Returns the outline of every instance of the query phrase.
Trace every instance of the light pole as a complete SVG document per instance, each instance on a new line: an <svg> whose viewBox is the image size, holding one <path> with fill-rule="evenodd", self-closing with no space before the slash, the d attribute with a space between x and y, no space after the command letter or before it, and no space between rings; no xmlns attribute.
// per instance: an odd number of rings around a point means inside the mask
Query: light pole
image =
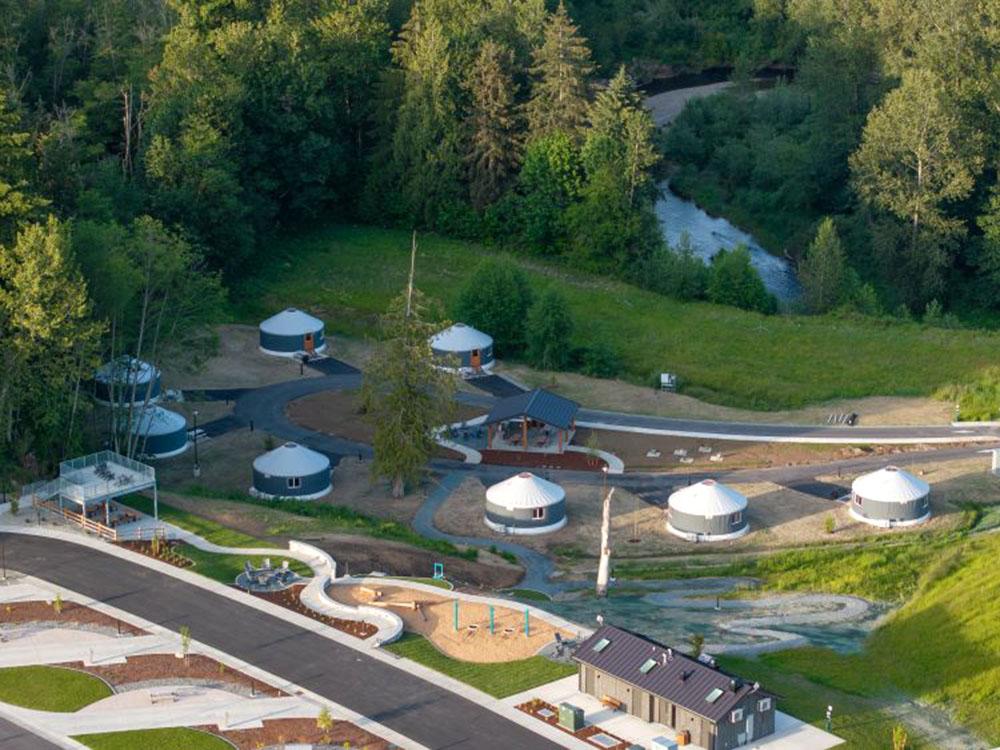
<svg viewBox="0 0 1000 750"><path fill-rule="evenodd" d="M200 477L200 466L198 456L198 410L193 410L193 445L194 459L193 474L195 478Z"/></svg>

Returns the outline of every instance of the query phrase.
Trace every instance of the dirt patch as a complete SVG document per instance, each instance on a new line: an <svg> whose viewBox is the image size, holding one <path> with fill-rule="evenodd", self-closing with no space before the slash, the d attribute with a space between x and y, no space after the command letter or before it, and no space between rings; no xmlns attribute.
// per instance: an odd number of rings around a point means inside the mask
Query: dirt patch
<svg viewBox="0 0 1000 750"><path fill-rule="evenodd" d="M305 606L301 601L301 593L305 586L297 585L278 592L251 592L253 595L291 610L343 632L363 640L369 638L377 632L377 627L364 622L348 620L323 615Z"/></svg>
<svg viewBox="0 0 1000 750"><path fill-rule="evenodd" d="M40 623L49 624L53 627L82 626L98 626L114 629L120 634L135 636L148 635L147 631L108 615L74 602L63 602L58 613L51 602L39 601L18 601L4 604L0 610L0 625L17 625L31 623Z"/></svg>
<svg viewBox="0 0 1000 750"><path fill-rule="evenodd" d="M374 427L362 416L360 395L358 391L329 390L296 399L288 404L286 412L289 419L302 427L324 434L335 436L370 445L374 438ZM483 415L483 410L458 404L451 417L453 421L462 421ZM437 457L459 460L463 458L459 453L439 446L434 453Z"/></svg>
<svg viewBox="0 0 1000 750"><path fill-rule="evenodd" d="M262 748L277 748L292 744L312 745L317 750L352 748L359 750L389 750L393 745L362 729L349 722L334 720L331 727L325 731L318 729L316 719L301 719L277 719L265 720L260 728L222 731L214 726L195 727L206 732L220 736L232 743L240 750L258 750Z"/></svg>
<svg viewBox="0 0 1000 750"><path fill-rule="evenodd" d="M662 127L667 125L680 114L689 101L719 93L732 84L728 81L700 85L664 92L650 96L645 99L645 105L649 109L654 122L657 127Z"/></svg>
<svg viewBox="0 0 1000 750"><path fill-rule="evenodd" d="M188 680L234 685L257 693L273 697L288 696L285 692L231 668L205 655L192 654L179 658L172 654L141 654L127 657L127 661L120 664L86 666L81 662L58 665L86 672L101 678L117 690L128 685L160 680L175 679L181 682Z"/></svg>
<svg viewBox="0 0 1000 750"><path fill-rule="evenodd" d="M180 568L186 568L193 566L193 561L177 552L178 543L173 541L159 541L155 542L151 541L132 541L122 542L117 545L138 553Z"/></svg>
<svg viewBox="0 0 1000 750"><path fill-rule="evenodd" d="M406 630L423 635L445 654L459 660L483 663L502 663L531 657L554 640L557 631L568 639L577 635L557 628L537 618L530 621L529 636L524 634L524 610L494 606L494 634L489 633L489 605L459 600L459 618L457 631L454 622L454 598L446 594L434 594L398 586L371 583L363 585L333 585L328 588L328 594L337 601L353 605L363 604L382 607L401 616Z"/></svg>
<svg viewBox="0 0 1000 750"><path fill-rule="evenodd" d="M830 414L858 413L860 426L886 426L949 425L954 416L954 405L927 398L878 397L838 400L801 409L767 412L739 409L708 403L682 394L666 392L620 380L598 379L574 373L539 372L522 365L504 362L502 370L530 387L543 386L593 409L715 421L824 425Z"/></svg>
<svg viewBox="0 0 1000 750"><path fill-rule="evenodd" d="M483 464L501 465L530 468L575 470L600 472L606 464L605 460L583 453L574 451L557 454L515 451L481 450Z"/></svg>
<svg viewBox="0 0 1000 750"><path fill-rule="evenodd" d="M910 452L921 452L936 449L935 445L875 446L829 445L710 440L580 428L574 438L574 444L585 446L592 440L596 440L597 447L615 454L624 462L626 470L686 472L723 471L818 464L863 456L889 456Z"/></svg>
<svg viewBox="0 0 1000 750"><path fill-rule="evenodd" d="M580 730L573 732L559 725L558 720L558 708L540 699L533 699L523 704L517 705L516 709L524 712L579 739L603 750L627 750L632 747L631 743L613 734L602 729L596 725L589 725ZM613 739L618 740L618 744L608 746L593 741L589 738L599 734L604 734Z"/></svg>
<svg viewBox="0 0 1000 750"><path fill-rule="evenodd" d="M424 577L432 575L434 562L444 562L446 578L457 586L472 590L479 589L496 590L514 587L523 576L523 570L518 566L506 562L501 558L481 551L477 562L443 555L395 542L354 536L330 534L306 540L330 553L338 563L338 573L359 575L374 572L383 572L391 575L409 577Z"/></svg>

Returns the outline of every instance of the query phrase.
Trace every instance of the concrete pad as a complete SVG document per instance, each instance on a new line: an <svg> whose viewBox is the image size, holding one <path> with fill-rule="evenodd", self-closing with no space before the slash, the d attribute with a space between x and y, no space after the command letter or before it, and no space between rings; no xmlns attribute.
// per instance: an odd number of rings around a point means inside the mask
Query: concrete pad
<svg viewBox="0 0 1000 750"><path fill-rule="evenodd" d="M40 629L30 625L23 628L15 628L7 631L8 645L26 648L38 648L57 647L69 645L79 647L119 640L116 636L84 629L60 628L54 628Z"/></svg>

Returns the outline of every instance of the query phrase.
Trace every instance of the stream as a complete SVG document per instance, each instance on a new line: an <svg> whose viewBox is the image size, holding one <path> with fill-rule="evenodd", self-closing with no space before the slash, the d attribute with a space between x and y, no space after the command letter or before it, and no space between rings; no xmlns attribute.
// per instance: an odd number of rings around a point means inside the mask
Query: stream
<svg viewBox="0 0 1000 750"><path fill-rule="evenodd" d="M659 184L661 195L654 207L665 239L670 246L676 248L680 242L683 234L687 234L694 254L708 263L720 248L731 249L742 243L750 250L752 264L758 271L766 288L782 303L793 302L801 293L801 287L789 262L768 252L750 235L721 218L712 217L694 203L673 193L665 180Z"/></svg>

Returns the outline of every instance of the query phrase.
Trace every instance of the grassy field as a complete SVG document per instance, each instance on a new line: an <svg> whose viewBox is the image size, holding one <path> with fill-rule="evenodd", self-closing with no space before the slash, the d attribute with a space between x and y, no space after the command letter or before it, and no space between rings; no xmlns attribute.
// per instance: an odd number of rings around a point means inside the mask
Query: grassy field
<svg viewBox="0 0 1000 750"><path fill-rule="evenodd" d="M995 361L1000 335L969 331L928 328L912 323L797 316L764 316L704 303L682 303L623 284L519 259L537 289L554 284L566 294L577 318L576 344L603 337L617 347L629 380L650 384L654 374L666 369L680 373L688 394L718 403L764 410L797 407L832 399L882 395L918 396L931 394L940 386L968 379ZM372 335L375 317L385 309L387 301L404 288L410 245L408 232L370 227L333 225L284 239L272 248L273 261L232 294L234 318L254 324L277 310L294 304L323 315L329 331L356 336ZM488 251L475 245L425 234L420 240L416 282L423 291L449 305L454 302L462 285Z"/></svg>
<svg viewBox="0 0 1000 750"><path fill-rule="evenodd" d="M231 750L232 746L220 738L204 732L187 728L166 728L128 731L99 734L80 735L72 738L93 750L134 750L141 747L153 750Z"/></svg>
<svg viewBox="0 0 1000 750"><path fill-rule="evenodd" d="M31 709L43 711L71 713L113 694L107 683L91 675L68 669L48 666L27 666L0 669L0 702Z"/></svg>
<svg viewBox="0 0 1000 750"><path fill-rule="evenodd" d="M441 653L423 636L407 634L398 641L385 647L391 651L474 687L497 698L506 697L575 673L575 667L554 662L540 656L499 664L474 663L456 660Z"/></svg>

